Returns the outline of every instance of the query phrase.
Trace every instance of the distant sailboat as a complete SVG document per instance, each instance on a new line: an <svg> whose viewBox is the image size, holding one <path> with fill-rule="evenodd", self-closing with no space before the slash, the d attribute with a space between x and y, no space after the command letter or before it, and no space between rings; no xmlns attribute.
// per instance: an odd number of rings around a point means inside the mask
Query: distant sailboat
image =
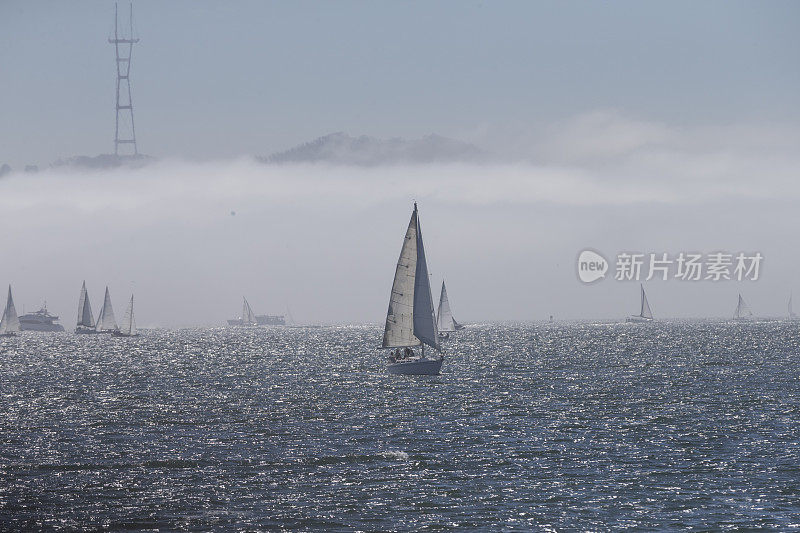
<svg viewBox="0 0 800 533"><path fill-rule="evenodd" d="M96 332L101 333L111 333L118 330L118 328L114 314L108 287L106 287L103 306L101 309L95 328Z"/></svg>
<svg viewBox="0 0 800 533"><path fill-rule="evenodd" d="M10 285L9 287L6 305L2 317L0 320L0 337L15 337L20 330L20 323L14 304Z"/></svg>
<svg viewBox="0 0 800 533"><path fill-rule="evenodd" d="M441 290L438 310L437 315L437 326L440 339L444 339L449 338L449 334L464 327L454 319L451 309L446 289L445 283L443 280Z"/></svg>
<svg viewBox="0 0 800 533"><path fill-rule="evenodd" d="M85 281L84 281L81 289L78 308L78 317L75 332L77 334L92 334L97 333L96 326L91 308Z"/></svg>
<svg viewBox="0 0 800 533"><path fill-rule="evenodd" d="M740 294L739 293L737 307L734 316L734 320L741 321L745 321L750 320L753 316L753 314L748 306Z"/></svg>
<svg viewBox="0 0 800 533"><path fill-rule="evenodd" d="M134 315L134 297L132 295L127 309L122 321L122 325L120 329L111 333L115 336L120 337L135 337L139 335L136 326Z"/></svg>
<svg viewBox="0 0 800 533"><path fill-rule="evenodd" d="M651 322L654 320L653 316L643 285L640 284L641 297L640 312L639 314L627 318L625 322Z"/></svg>
<svg viewBox="0 0 800 533"><path fill-rule="evenodd" d="M298 325L295 320L292 314L287 300L286 305L286 315L287 319L285 321L286 325L288 325L292 327L297 327Z"/></svg>
<svg viewBox="0 0 800 533"><path fill-rule="evenodd" d="M382 348L397 349L390 354L390 363L386 369L392 374L417 375L439 375L443 360L439 343L437 327L417 207L415 203L396 268L386 320ZM441 353L433 358L427 358L424 348L426 344ZM412 348L421 345L421 354L414 354Z"/></svg>
<svg viewBox="0 0 800 533"><path fill-rule="evenodd" d="M798 320L798 316L793 310L792 299L792 295L790 292L790 297L788 301L788 316L789 320Z"/></svg>
<svg viewBox="0 0 800 533"><path fill-rule="evenodd" d="M241 325L246 326L257 326L258 324L256 317L249 303L245 297L243 297L243 307L241 321Z"/></svg>
<svg viewBox="0 0 800 533"><path fill-rule="evenodd" d="M240 317L233 319L228 319L227 322L229 326L244 326L248 327L263 326L284 326L286 323L284 315L255 315L246 297L243 297L243 302L242 313Z"/></svg>

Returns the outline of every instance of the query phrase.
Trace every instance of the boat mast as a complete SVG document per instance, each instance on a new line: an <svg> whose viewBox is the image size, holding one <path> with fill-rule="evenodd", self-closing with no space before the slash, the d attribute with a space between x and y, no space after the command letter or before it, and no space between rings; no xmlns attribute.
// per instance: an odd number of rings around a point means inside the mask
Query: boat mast
<svg viewBox="0 0 800 533"><path fill-rule="evenodd" d="M134 297L132 294L130 302L130 313L128 318L127 327L127 333L130 334L132 333L133 318L134 308Z"/></svg>
<svg viewBox="0 0 800 533"><path fill-rule="evenodd" d="M642 284L640 284L641 294L640 315L643 319L645 316L645 312L644 314L645 306L645 300L646 298L644 289Z"/></svg>

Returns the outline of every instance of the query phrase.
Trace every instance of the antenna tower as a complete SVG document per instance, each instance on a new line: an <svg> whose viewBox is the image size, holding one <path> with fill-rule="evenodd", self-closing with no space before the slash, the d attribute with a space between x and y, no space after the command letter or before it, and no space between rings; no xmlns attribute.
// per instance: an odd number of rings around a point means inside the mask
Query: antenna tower
<svg viewBox="0 0 800 533"><path fill-rule="evenodd" d="M118 7L115 3L115 13L114 34L113 38L109 38L108 42L115 45L117 71L116 94L115 147L115 155L120 156L120 145L132 145L133 154L128 153L122 155L138 155L136 140L130 82L130 67L133 44L138 43L139 39L133 36L133 26L132 3L130 6L129 31L127 38L120 34L118 15Z"/></svg>

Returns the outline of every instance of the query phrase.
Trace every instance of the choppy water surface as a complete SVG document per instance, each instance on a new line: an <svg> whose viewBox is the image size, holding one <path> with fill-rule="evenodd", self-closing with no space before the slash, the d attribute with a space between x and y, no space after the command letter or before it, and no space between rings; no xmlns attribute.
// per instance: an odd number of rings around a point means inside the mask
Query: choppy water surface
<svg viewBox="0 0 800 533"><path fill-rule="evenodd" d="M443 376L424 378L385 375L377 346L382 332L376 327L237 330L232 329L149 332L137 339L28 333L0 344L0 529L53 528L265 529L270 528L392 530L423 529L633 529L800 528L800 324L768 322L742 325L708 323L475 326L458 333L448 344Z"/></svg>

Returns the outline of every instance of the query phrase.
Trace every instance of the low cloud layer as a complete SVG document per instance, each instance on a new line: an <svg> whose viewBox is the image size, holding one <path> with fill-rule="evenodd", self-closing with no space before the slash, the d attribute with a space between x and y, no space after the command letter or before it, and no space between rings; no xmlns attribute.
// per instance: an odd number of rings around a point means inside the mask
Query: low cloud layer
<svg viewBox="0 0 800 533"><path fill-rule="evenodd" d="M86 279L95 307L107 283L121 311L127 294L136 291L140 325L220 324L239 313L241 295L246 295L257 313L285 313L288 306L299 322L380 322L383 318L395 263L414 198L419 205L434 286L445 276L456 316L460 321L521 319L615 317L635 311L638 290L635 284L607 280L587 288L576 281L574 261L579 250L589 246L611 255L621 250L664 252L760 251L766 256L763 277L758 283L651 282L649 292L656 316L721 316L731 314L739 290L748 296L756 314L780 315L792 286L800 292L797 240L800 154L797 132L788 127L740 126L688 130L630 119L613 112L596 112L505 142L507 163L355 166L316 164L265 165L249 158L205 163L165 160L142 168L87 171L59 167L32 174L11 174L0 179L0 209L9 229L0 235L0 283L12 282L20 307L32 308L46 299L68 328L73 324L81 280ZM485 141L488 151L503 152Z"/></svg>

